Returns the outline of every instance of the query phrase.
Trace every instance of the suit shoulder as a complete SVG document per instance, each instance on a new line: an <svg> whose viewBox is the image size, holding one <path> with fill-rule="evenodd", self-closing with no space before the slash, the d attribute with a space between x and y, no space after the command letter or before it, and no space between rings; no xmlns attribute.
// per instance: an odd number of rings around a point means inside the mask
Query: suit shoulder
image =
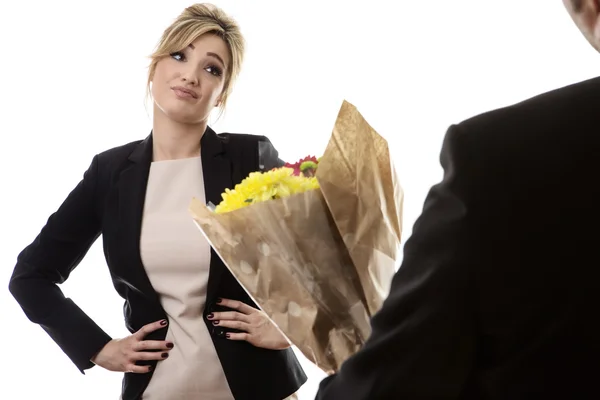
<svg viewBox="0 0 600 400"><path fill-rule="evenodd" d="M518 153L523 154L540 147L562 149L575 146L584 142L591 144L592 139L598 141L598 135L591 138L590 131L600 125L600 115L596 112L600 105L600 77L547 92L508 106L489 111L467 119L453 126L453 138L459 138L461 145L467 145L473 153L479 153L480 157L505 158Z"/></svg>
<svg viewBox="0 0 600 400"><path fill-rule="evenodd" d="M468 170L472 184L486 186L489 193L504 189L510 184L520 188L523 182L536 182L555 186L559 176L577 176L577 171L586 170L582 166L596 163L595 156L600 150L600 136L594 133L600 124L600 115L596 112L600 105L600 79L597 78L544 93L515 104L478 115L452 126L446 136L444 148L454 161L461 164L463 170Z"/></svg>
<svg viewBox="0 0 600 400"><path fill-rule="evenodd" d="M128 159L128 158L137 146L141 144L144 140L137 140L122 145L107 149L102 151L96 155L100 164L104 166L116 164L120 164Z"/></svg>
<svg viewBox="0 0 600 400"><path fill-rule="evenodd" d="M459 125L467 131L480 131L495 132L501 130L497 128L531 127L533 125L550 127L559 122L579 121L580 125L582 116L589 116L590 109L597 110L600 105L600 77L569 85L537 95L516 103L479 114L463 121ZM506 134L506 130L502 128L503 134Z"/></svg>
<svg viewBox="0 0 600 400"><path fill-rule="evenodd" d="M98 157L104 159L112 159L127 158L139 144L143 142L143 140L136 140L125 144L108 149L107 149L97 154Z"/></svg>
<svg viewBox="0 0 600 400"><path fill-rule="evenodd" d="M119 171L127 165L128 159L133 152L144 140L137 140L102 151L95 156L97 163L97 167L100 174L105 177L111 176L115 173Z"/></svg>

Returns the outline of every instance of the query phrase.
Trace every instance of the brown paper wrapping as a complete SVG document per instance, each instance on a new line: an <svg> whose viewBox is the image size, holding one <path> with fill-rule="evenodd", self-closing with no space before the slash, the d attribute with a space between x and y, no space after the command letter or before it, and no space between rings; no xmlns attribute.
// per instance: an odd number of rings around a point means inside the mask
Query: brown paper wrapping
<svg viewBox="0 0 600 400"><path fill-rule="evenodd" d="M225 214L216 214L196 198L191 201L190 210L197 225L226 265L253 299L302 353L324 371L336 371L342 363L362 346L370 333L369 318L380 308L389 288L400 249L403 196L391 159L387 143L364 119L354 106L345 101L341 108L329 143L319 164L317 176L321 189L277 200L256 204Z"/></svg>

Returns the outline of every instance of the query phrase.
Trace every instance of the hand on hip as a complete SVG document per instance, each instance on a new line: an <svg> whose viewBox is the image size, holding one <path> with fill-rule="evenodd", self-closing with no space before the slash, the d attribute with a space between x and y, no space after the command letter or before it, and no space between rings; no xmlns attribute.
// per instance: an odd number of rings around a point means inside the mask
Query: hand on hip
<svg viewBox="0 0 600 400"><path fill-rule="evenodd" d="M130 336L120 339L114 339L107 343L98 354L91 359L93 363L111 371L135 373L147 373L151 370L151 366L144 366L136 365L136 361L147 360L162 360L168 357L168 353L174 347L173 343L166 341L161 341L143 340L150 333L165 327L167 323L166 319L146 325Z"/></svg>
<svg viewBox="0 0 600 400"><path fill-rule="evenodd" d="M280 350L290 347L290 342L281 332L263 311L252 307L239 301L227 299L220 299L218 304L231 309L233 311L215 312L208 315L208 319L216 326L243 331L239 333L227 333L226 338L230 340L241 341L246 341L257 347L274 350Z"/></svg>

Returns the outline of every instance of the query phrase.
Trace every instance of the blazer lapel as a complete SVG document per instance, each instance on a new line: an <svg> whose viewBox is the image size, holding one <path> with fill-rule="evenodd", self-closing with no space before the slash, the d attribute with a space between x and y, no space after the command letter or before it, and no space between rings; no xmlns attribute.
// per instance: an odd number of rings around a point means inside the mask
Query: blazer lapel
<svg viewBox="0 0 600 400"><path fill-rule="evenodd" d="M136 290L140 294L158 302L158 296L153 288L142 263L140 251L140 244L141 226L147 185L152 156L152 134L138 145L128 158L130 165L121 172L118 185L119 199L119 226L122 254L127 264L122 273L128 277L124 280L129 284L130 289Z"/></svg>
<svg viewBox="0 0 600 400"><path fill-rule="evenodd" d="M208 127L201 141L201 154L204 182L206 202L212 202L215 206L220 203L222 194L226 188L231 188L233 183L232 174L231 160L226 151L226 144L216 134L211 128ZM222 276L226 268L215 251L211 247L211 257L208 286L207 287L207 301L210 302L215 298L217 289Z"/></svg>
<svg viewBox="0 0 600 400"><path fill-rule="evenodd" d="M152 135L150 135L132 152L128 159L130 165L121 172L118 186L119 198L119 221L121 245L123 249L122 255L128 264L127 271L123 271L124 277L130 288L147 297L151 296L153 300L159 302L158 296L153 288L142 263L140 252L140 240L142 219L149 173L152 160ZM212 129L208 127L201 140L201 155L206 203L210 202L216 205L220 203L222 193L233 186L231 159L227 153L225 139L220 139ZM207 300L214 299L220 280L226 268L216 253L211 248L211 256L209 278L207 290Z"/></svg>

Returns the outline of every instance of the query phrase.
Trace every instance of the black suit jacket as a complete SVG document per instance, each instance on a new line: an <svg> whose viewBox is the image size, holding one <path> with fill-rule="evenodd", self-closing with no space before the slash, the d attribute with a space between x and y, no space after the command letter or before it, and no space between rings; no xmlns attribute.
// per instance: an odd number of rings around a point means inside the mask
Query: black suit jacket
<svg viewBox="0 0 600 400"><path fill-rule="evenodd" d="M65 297L57 285L64 282L97 238L102 235L104 252L116 290L125 299L124 314L128 331L135 332L144 325L167 317L144 269L139 250L142 214L146 188L152 156L152 134L146 140L132 143L106 151L95 156L83 179L49 220L35 240L21 252L10 282L10 290L30 320L41 325L81 371L93 366L90 360L111 338L73 302ZM280 400L293 393L306 381L306 377L291 349L280 351L267 350L255 347L246 342L229 341L225 339L223 329L215 327L205 318L217 352L234 397L239 400ZM251 172L276 166L281 164L276 151L265 136L217 134L208 127L201 141L201 155L207 201L218 204L224 189L233 187ZM204 316L213 311L218 297L236 299L256 307L254 303L224 265L216 253L212 250L205 312ZM150 374L125 374L123 385L123 400L139 399L151 378ZM167 328L149 334L148 339L165 340ZM259 166L259 150L263 164Z"/></svg>
<svg viewBox="0 0 600 400"><path fill-rule="evenodd" d="M391 291L381 310L372 319L372 334L364 348L343 364L338 374L324 379L317 396L318 400L437 399L519 400L552 399L600 399L599 371L600 353L600 264L598 260L600 215L600 79L594 79L535 97L516 105L480 115L450 128L443 145L440 162L445 170L443 180L431 189L411 236L405 245L403 262L393 281Z"/></svg>

